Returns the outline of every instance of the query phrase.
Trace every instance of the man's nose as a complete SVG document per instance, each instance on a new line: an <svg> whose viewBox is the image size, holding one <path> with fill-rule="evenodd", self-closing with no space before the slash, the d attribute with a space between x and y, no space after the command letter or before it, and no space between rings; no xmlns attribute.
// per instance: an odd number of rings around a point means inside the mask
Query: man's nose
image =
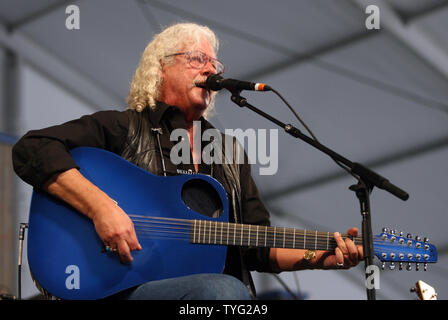
<svg viewBox="0 0 448 320"><path fill-rule="evenodd" d="M208 76L216 73L216 69L215 68L212 64L211 61L208 61L204 67L203 66L202 73L203 75Z"/></svg>

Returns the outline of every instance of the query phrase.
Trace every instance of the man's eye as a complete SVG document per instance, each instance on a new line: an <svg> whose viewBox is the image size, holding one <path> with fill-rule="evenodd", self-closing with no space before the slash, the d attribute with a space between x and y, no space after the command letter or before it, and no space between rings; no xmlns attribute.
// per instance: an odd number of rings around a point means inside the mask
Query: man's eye
<svg viewBox="0 0 448 320"><path fill-rule="evenodd" d="M202 63L204 60L202 57L198 56L192 56L191 59L193 61Z"/></svg>

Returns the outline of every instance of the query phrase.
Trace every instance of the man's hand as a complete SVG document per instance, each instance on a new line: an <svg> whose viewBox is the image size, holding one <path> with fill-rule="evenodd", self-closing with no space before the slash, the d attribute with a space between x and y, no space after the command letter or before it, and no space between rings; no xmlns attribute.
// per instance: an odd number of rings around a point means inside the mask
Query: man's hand
<svg viewBox="0 0 448 320"><path fill-rule="evenodd" d="M357 265L363 258L363 250L362 246L356 245L354 243L350 238L343 239L339 232L334 233L334 238L338 246L332 254L328 253L324 258L322 262L324 269L330 269L341 268L348 269L352 267ZM358 228L351 228L347 231L347 235L354 237L358 236Z"/></svg>
<svg viewBox="0 0 448 320"><path fill-rule="evenodd" d="M136 250L141 250L142 248L138 241L133 222L129 217L119 206L113 203L106 208L103 208L100 212L96 212L93 216L93 221L97 233L105 245L110 247L113 251L117 251L118 254L122 263L129 263L133 261L131 251Z"/></svg>
<svg viewBox="0 0 448 320"><path fill-rule="evenodd" d="M135 231L134 226L128 215L106 194L94 185L88 180L76 169L70 169L52 177L44 184L43 189L49 193L63 200L79 211L92 219L97 233L105 245L118 252L120 259L123 263L129 263L133 261L131 254L131 250L141 250Z"/></svg>

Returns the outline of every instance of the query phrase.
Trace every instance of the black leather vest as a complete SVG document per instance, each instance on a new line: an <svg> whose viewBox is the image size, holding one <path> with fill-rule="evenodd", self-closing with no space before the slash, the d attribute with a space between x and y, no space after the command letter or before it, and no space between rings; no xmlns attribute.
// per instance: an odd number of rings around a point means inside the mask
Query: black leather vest
<svg viewBox="0 0 448 320"><path fill-rule="evenodd" d="M173 166L170 161L164 161L160 141L161 134L169 134L169 132L164 132L153 123L151 122L149 106L141 112L130 112L130 117L129 128L126 145L121 155L125 159L150 172L159 175L164 175L165 169L170 169L175 172L175 168L163 168ZM238 223L244 223L240 212L241 202L240 167L238 164L228 164L223 160L222 169L224 178L221 182L229 195L233 214L233 220ZM239 248L239 263L241 267L241 280L245 283L249 290L252 297L255 297L255 289L252 278L244 263L242 257L244 249ZM233 142L233 155L232 159L236 159L237 148L242 148L234 137ZM223 158L224 160L227 154L223 143ZM224 135L222 135L224 142Z"/></svg>

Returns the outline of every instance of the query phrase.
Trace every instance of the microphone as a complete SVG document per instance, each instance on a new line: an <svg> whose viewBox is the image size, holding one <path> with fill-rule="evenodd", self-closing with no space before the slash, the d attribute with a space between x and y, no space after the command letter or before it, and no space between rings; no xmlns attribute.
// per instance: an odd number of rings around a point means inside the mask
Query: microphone
<svg viewBox="0 0 448 320"><path fill-rule="evenodd" d="M230 90L241 90L262 91L269 91L273 89L267 85L263 83L255 83L233 79L225 79L218 74L213 74L215 75L208 76L205 83L197 84L196 85L201 87L215 91L218 91L224 88Z"/></svg>

